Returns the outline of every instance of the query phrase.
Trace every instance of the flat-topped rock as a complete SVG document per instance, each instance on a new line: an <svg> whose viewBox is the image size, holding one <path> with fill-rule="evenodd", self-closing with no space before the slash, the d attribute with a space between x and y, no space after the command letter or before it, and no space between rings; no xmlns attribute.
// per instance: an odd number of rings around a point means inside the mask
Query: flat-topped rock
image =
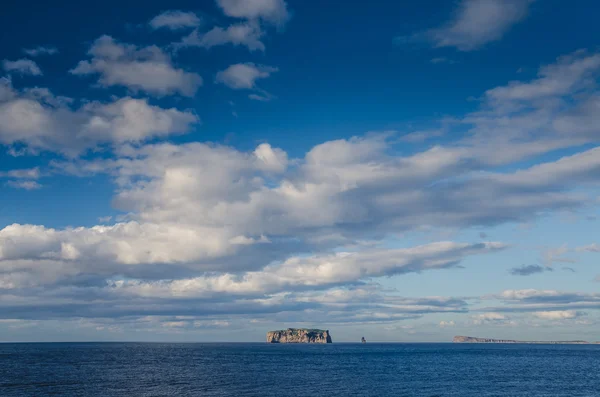
<svg viewBox="0 0 600 397"><path fill-rule="evenodd" d="M272 331L267 332L267 343L332 343L331 336L328 330L312 329L288 328L289 329Z"/></svg>

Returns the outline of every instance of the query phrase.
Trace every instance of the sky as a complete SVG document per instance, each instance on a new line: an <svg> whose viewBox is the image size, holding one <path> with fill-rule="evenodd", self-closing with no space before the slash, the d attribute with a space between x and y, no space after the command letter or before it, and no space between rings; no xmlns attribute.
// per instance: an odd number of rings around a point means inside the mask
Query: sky
<svg viewBox="0 0 600 397"><path fill-rule="evenodd" d="M292 327L329 328L334 341L447 342L455 335L528 340L600 340L600 89L599 4L591 0L425 0L417 2L368 1L228 0L130 1L80 2L72 0L26 3L8 0L0 18L0 341L263 341L268 330Z"/></svg>

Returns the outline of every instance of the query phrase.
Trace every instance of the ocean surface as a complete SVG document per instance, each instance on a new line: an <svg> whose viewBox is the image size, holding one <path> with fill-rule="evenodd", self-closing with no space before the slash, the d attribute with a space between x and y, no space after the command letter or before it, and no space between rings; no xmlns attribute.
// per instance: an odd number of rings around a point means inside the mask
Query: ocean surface
<svg viewBox="0 0 600 397"><path fill-rule="evenodd" d="M41 343L37 344L0 344L0 397L23 396L145 396L385 396L536 396L583 396L600 397L600 345L507 345L455 344L347 344L311 345L253 344L103 343Z"/></svg>

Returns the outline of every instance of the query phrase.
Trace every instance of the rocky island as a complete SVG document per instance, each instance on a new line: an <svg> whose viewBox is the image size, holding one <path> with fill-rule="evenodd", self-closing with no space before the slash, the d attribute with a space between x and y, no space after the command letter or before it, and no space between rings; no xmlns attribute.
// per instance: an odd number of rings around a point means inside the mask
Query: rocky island
<svg viewBox="0 0 600 397"><path fill-rule="evenodd" d="M464 336L456 336L452 339L454 343L490 343L513 344L590 344L590 342L577 340L573 341L523 341L513 340L495 339L483 338Z"/></svg>
<svg viewBox="0 0 600 397"><path fill-rule="evenodd" d="M312 329L307 329L287 328L289 329L272 331L267 332L267 343L332 343L331 335L328 330Z"/></svg>

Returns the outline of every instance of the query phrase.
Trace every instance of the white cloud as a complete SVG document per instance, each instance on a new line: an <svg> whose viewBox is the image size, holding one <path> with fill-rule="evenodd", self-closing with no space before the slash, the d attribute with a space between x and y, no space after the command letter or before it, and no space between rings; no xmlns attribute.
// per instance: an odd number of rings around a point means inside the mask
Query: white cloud
<svg viewBox="0 0 600 397"><path fill-rule="evenodd" d="M200 26L201 22L200 18L194 12L186 12L178 10L170 10L162 13L150 20L149 25L154 29L167 28L173 30Z"/></svg>
<svg viewBox="0 0 600 397"><path fill-rule="evenodd" d="M138 281L120 282L114 285L129 294L147 296L199 298L220 295L253 296L288 292L292 290L305 290L320 287L334 287L341 284L353 283L375 277L451 267L467 256L492 252L500 248L493 245L480 247L471 245L442 242L407 249L383 250L361 253L352 253L307 257L309 258L293 257L280 264L270 265L259 271L246 272L239 275L228 273L212 276L204 276L172 281L146 282ZM310 299L326 300L329 304L334 303L330 298L319 295ZM348 296L337 296L338 303L348 302Z"/></svg>
<svg viewBox="0 0 600 397"><path fill-rule="evenodd" d="M448 321L441 321L440 320L439 325L441 328L454 327L456 326L455 322L452 320Z"/></svg>
<svg viewBox="0 0 600 397"><path fill-rule="evenodd" d="M288 164L288 160L287 153L280 149L273 148L267 143L260 144L255 150L254 154L258 160L263 164L258 167L268 171L278 172L282 172L286 170Z"/></svg>
<svg viewBox="0 0 600 397"><path fill-rule="evenodd" d="M265 46L261 39L264 33L259 24L252 22L241 23L233 24L226 28L216 27L207 32L202 33L197 30L195 30L187 36L182 39L181 42L175 44L175 48L190 47L201 47L209 49L215 46L230 44L236 46L245 46L251 51L259 50L264 52Z"/></svg>
<svg viewBox="0 0 600 397"><path fill-rule="evenodd" d="M283 150L261 145L251 154L224 147L199 144L174 145L155 145L123 152L126 157L116 162L84 163L74 167L77 173L87 170L110 172L123 187L114 201L122 210L136 214L141 220L153 222L195 222L225 225L236 230L229 238L241 235L249 237L277 235L303 237L318 240L325 229L329 235L339 233L343 239L353 239L355 235L392 230L396 232L415 230L424 227L458 227L494 224L510 221L525 221L546 210L576 207L586 202L587 197L569 194L569 189L594 179L585 175L594 175L596 168L577 158L567 160L574 162L570 172L561 171L563 160L508 174L484 173L443 183L436 183L472 170L464 167L477 152L436 147L410 156L392 156L388 154L390 142L383 136L326 142L311 149L303 159L294 159L295 168L286 173L287 156ZM556 176L541 182L539 174L542 170ZM284 173L275 177L267 175L266 171ZM592 155L583 154L581 158L594 159ZM205 160L198 160L200 152Z"/></svg>
<svg viewBox="0 0 600 397"><path fill-rule="evenodd" d="M216 77L216 81L236 90L243 89L256 89L256 80L267 78L273 73L278 71L278 69L273 67L261 65L256 65L252 63L244 63L242 64L235 64L230 66L226 69L217 73Z"/></svg>
<svg viewBox="0 0 600 397"><path fill-rule="evenodd" d="M175 132L187 131L192 124L198 121L197 117L191 113L179 111L175 109L164 109L150 105L144 100L123 98L109 104L91 103L85 106L84 110L92 115L83 127L92 136L96 136L103 141L124 142L140 142L150 137L166 136Z"/></svg>
<svg viewBox="0 0 600 397"><path fill-rule="evenodd" d="M493 310L497 312L562 312L571 310L586 309L600 309L600 294L594 293L567 292L552 290L523 289L525 290L506 290L499 294L491 297L493 299L498 299L504 302L504 305L494 307Z"/></svg>
<svg viewBox="0 0 600 397"><path fill-rule="evenodd" d="M54 47L53 47L37 46L39 47L28 49L23 49L23 52L28 55L34 57L42 55L52 55L58 53L58 49Z"/></svg>
<svg viewBox="0 0 600 397"><path fill-rule="evenodd" d="M274 98L273 97L272 95L268 93L263 91L261 94L249 94L248 97L249 99L263 102L267 102Z"/></svg>
<svg viewBox="0 0 600 397"><path fill-rule="evenodd" d="M506 86L499 87L486 91L485 95L487 100L496 106L504 101L515 105L521 101L532 101L570 94L595 85L595 81L592 77L598 74L600 67L600 54L589 54L584 51L578 51L572 54L558 58L556 63L542 67L538 73L538 78L526 83L520 82L512 82Z"/></svg>
<svg viewBox="0 0 600 397"><path fill-rule="evenodd" d="M39 76L43 74L41 70L37 64L33 61L28 59L20 59L15 61L3 60L3 66L4 70L8 72L15 72L23 75L27 75Z"/></svg>
<svg viewBox="0 0 600 397"><path fill-rule="evenodd" d="M490 325L509 326L513 326L517 324L516 322L509 317L503 314L494 312L489 312L471 316L471 321L473 325Z"/></svg>
<svg viewBox="0 0 600 397"><path fill-rule="evenodd" d="M217 228L176 225L129 222L116 224L111 226L96 226L92 228L81 228L58 230L32 225L10 225L0 231L0 260L41 259L72 260L85 259L88 263L98 261L105 263L106 270L110 271L109 263L129 265L188 262L221 256L234 251L236 245L227 243L228 234L226 230Z"/></svg>
<svg viewBox="0 0 600 397"><path fill-rule="evenodd" d="M600 253L600 245L596 243L592 243L594 244L586 245L588 246L579 247L575 250L580 251L589 252Z"/></svg>
<svg viewBox="0 0 600 397"><path fill-rule="evenodd" d="M41 176L39 168L35 167L36 168L24 169L17 169L6 171L0 171L0 178L7 178L12 179L6 182L7 187L8 186L16 189L33 190L39 189L43 186L36 181Z"/></svg>
<svg viewBox="0 0 600 397"><path fill-rule="evenodd" d="M9 181L5 184L13 188L27 190L34 190L39 189L43 186L42 185L35 181L27 180L23 181L23 180L19 181Z"/></svg>
<svg viewBox="0 0 600 397"><path fill-rule="evenodd" d="M140 142L153 137L163 137L171 134L187 132L199 120L195 114L174 109L165 109L149 105L147 101L125 97L109 103L90 102L78 108L73 107L69 98L55 96L46 89L27 90L20 92L13 89L8 80L0 81L0 143L8 145L20 143L25 144L28 151L50 150L73 156L101 144L110 143Z"/></svg>
<svg viewBox="0 0 600 397"><path fill-rule="evenodd" d="M20 179L40 179L40 171L38 166L34 168L24 169L17 169L6 171L0 171L0 177Z"/></svg>
<svg viewBox="0 0 600 397"><path fill-rule="evenodd" d="M264 21L280 25L285 24L290 17L290 15L287 9L287 3L283 0L217 0L217 4L221 7L225 15L236 18L255 19L260 19Z"/></svg>
<svg viewBox="0 0 600 397"><path fill-rule="evenodd" d="M194 321L192 325L196 328L225 328L230 326L232 322L225 320L211 320L207 321Z"/></svg>
<svg viewBox="0 0 600 397"><path fill-rule="evenodd" d="M542 254L542 261L546 267L551 267L555 263L575 263L576 260L563 256L569 252L568 246L561 246L563 247L543 249Z"/></svg>
<svg viewBox="0 0 600 397"><path fill-rule="evenodd" d="M424 40L431 41L435 47L454 47L461 51L470 51L478 49L488 43L500 40L514 25L521 21L527 16L529 7L533 0L462 0L453 18L446 24L438 28L432 29L407 37L396 39L400 41L419 41Z"/></svg>
<svg viewBox="0 0 600 397"><path fill-rule="evenodd" d="M556 63L541 67L537 78L526 82L515 82L486 91L480 109L464 117L460 122L470 128L471 137L466 139L461 143L477 147L479 160L491 164L505 164L566 147L573 147L596 142L600 139L600 129L593 122L595 116L594 109L590 104L598 94L597 77L600 72L600 56L582 51L576 52L559 58Z"/></svg>
<svg viewBox="0 0 600 397"><path fill-rule="evenodd" d="M583 313L572 310L565 310L561 311L543 311L531 313L536 317L540 319L549 320L559 320L574 319L583 315Z"/></svg>
<svg viewBox="0 0 600 397"><path fill-rule="evenodd" d="M94 42L88 53L92 57L90 61L82 61L70 72L76 75L100 75L99 84L105 87L116 86L123 86L135 91L144 91L151 94L161 96L178 93L185 96L194 96L198 88L202 85L203 81L199 74L188 72L174 67L169 56L162 50L155 46L139 48L133 45L119 43L109 36L102 36Z"/></svg>
<svg viewBox="0 0 600 397"><path fill-rule="evenodd" d="M468 156L470 152L437 148L409 156L393 156L389 154L390 143L385 135L327 142L313 148L301 159L288 160L285 152L263 144L247 153L221 146L199 144L173 145L167 144L121 148L118 159L99 162L80 162L75 165L79 172L109 172L120 187L114 203L137 221L101 230L55 231L50 247L47 238L18 245L33 250L27 257L14 256L17 251L5 249L8 261L45 260L67 261L68 276L93 269L103 277L119 272L136 280L114 284L115 290L128 296L149 299L186 297L190 299L234 299L267 295L270 302L278 294L347 285L369 278L457 266L464 256L501 248L482 244L439 243L399 250L365 249L334 254L327 252L328 247L336 247L377 232L415 230L423 225L461 227L520 219L563 200L556 187L568 190L572 178L572 174L560 172L562 160L542 167L557 176L541 184L535 167L510 174L485 174L438 186L435 182L463 172L461 156ZM338 321L397 321L410 308L402 307L403 314L394 314L388 308L355 315L343 314ZM296 296L274 311L301 304L325 304L315 298ZM168 281L163 279L181 267L193 272L216 272ZM247 310L246 303L240 301L222 311ZM517 302L523 310L546 311L547 304L530 307ZM161 278L160 282L145 280L150 270ZM513 319L496 319L492 324L512 325ZM333 234L340 236L332 245L321 245ZM322 251L314 255L292 255L294 251ZM288 247L290 237L302 244ZM490 323L490 316L472 320ZM92 241L98 241L96 248L88 248ZM94 262L105 264L102 268L93 267ZM435 200L440 194L442 188L443 201ZM575 176L581 167L572 167ZM485 201L481 199L482 192L487 192ZM7 283L25 282L11 279ZM11 235L10 241L20 241Z"/></svg>
<svg viewBox="0 0 600 397"><path fill-rule="evenodd" d="M430 63L435 64L443 64L441 63L452 64L456 62L452 60L445 57L435 57L430 60Z"/></svg>
<svg viewBox="0 0 600 397"><path fill-rule="evenodd" d="M108 103L92 102L76 108L70 99L57 97L43 89L15 91L6 80L0 87L0 139L6 144L25 143L28 148L60 150L73 154L98 145L120 143L112 157L89 155L86 160L55 161L49 172L63 172L83 176L106 172L116 185L114 207L127 215L112 225L58 229L35 225L12 225L0 230L0 288L10 292L2 295L0 306L3 316L75 316L102 317L171 316L163 321L191 325L220 315L235 320L247 316L285 322L288 318L336 323L387 323L417 318L427 313L465 313L470 307L462 297L405 298L373 285L381 277L459 267L465 258L502 249L504 244L445 241L404 248L390 248L389 238L436 228L461 230L533 221L541 214L595 204L597 199L585 189L596 184L600 157L596 148L579 149L579 153L534 166L494 168L562 147L595 142L598 130L566 132L554 127L554 121L578 108L595 94L593 55L578 52L557 62L564 74L542 73L532 81L508 84L534 87L535 94L516 95L498 90L483 96L481 108L454 123L470 129L464 138L445 146L433 145L415 153L398 150L398 135L384 133L324 142L296 157L264 142L248 152L221 145L200 143L139 145L146 139L186 132L198 119L193 113L155 107L144 101L125 98ZM481 299L495 301L495 307L478 308L470 322L485 325L515 325L514 313L553 312L600 308L599 294L569 293L551 290L515 290ZM16 103L28 110L27 117L5 116ZM119 57L120 45L103 48L109 57ZM243 87L256 87L255 77L236 83ZM554 84L557 78L572 81L566 85ZM23 172L8 177L18 181ZM540 89L539 85L564 88Z"/></svg>
<svg viewBox="0 0 600 397"><path fill-rule="evenodd" d="M261 26L261 21L281 26L289 19L289 14L285 0L216 0L219 6L227 16L244 19L244 21L232 24L226 27L215 26L209 31L201 32L197 29L187 36L183 37L180 42L174 44L175 48L194 47L202 47L208 49L217 46L229 44L236 46L245 46L251 51L265 51L265 46L262 40L265 32Z"/></svg>

